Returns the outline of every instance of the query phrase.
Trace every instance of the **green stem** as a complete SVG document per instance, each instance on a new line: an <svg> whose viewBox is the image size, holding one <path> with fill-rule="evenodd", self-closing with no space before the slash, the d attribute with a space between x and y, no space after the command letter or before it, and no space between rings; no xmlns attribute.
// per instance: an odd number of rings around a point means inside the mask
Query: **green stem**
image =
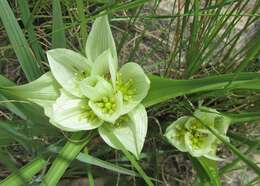
<svg viewBox="0 0 260 186"><path fill-rule="evenodd" d="M74 160L75 159L82 149L86 144L89 140L90 139L85 140L81 140L85 133L83 132L79 132L72 135L71 141L68 141L65 145L60 152L58 156L54 161L48 171L44 178L42 184L41 182L41 186L56 186L63 175L65 171L69 166L73 159Z"/></svg>
<svg viewBox="0 0 260 186"><path fill-rule="evenodd" d="M27 181L30 181L34 175L38 173L39 171L43 169L44 166L46 166L46 160L41 157L35 159L28 164L23 167L17 172L12 174L5 179L0 182L0 186L20 186L26 184L23 182Z"/></svg>
<svg viewBox="0 0 260 186"><path fill-rule="evenodd" d="M138 163L132 155L127 151L123 145L114 134L110 130L107 126L104 126L105 130L107 130L110 138L120 149L128 159L138 172L141 175L148 186L154 186L154 185L150 179L146 174Z"/></svg>

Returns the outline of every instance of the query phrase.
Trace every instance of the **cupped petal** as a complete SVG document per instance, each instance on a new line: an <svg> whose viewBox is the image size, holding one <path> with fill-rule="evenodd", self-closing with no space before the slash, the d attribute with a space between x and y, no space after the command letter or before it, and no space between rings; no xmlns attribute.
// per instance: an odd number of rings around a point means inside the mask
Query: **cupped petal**
<svg viewBox="0 0 260 186"><path fill-rule="evenodd" d="M146 75L143 70L138 64L134 63L128 63L124 65L123 65L119 72L117 79L117 89L122 92L124 100L124 110L123 108L124 113L126 113L130 111L144 99L148 92L150 87L150 81Z"/></svg>
<svg viewBox="0 0 260 186"><path fill-rule="evenodd" d="M53 106L53 115L51 118L50 122L61 129L67 131L72 131L89 130L94 129L102 125L103 121L98 118L91 110L88 106L88 100L80 99L71 95L63 90L61 90L61 95L56 101Z"/></svg>
<svg viewBox="0 0 260 186"><path fill-rule="evenodd" d="M97 75L109 80L111 79L113 86L115 86L117 69L118 67L117 61L113 58L111 53L110 50L105 50L101 55L97 57L93 65L93 67L91 73L94 77L95 76Z"/></svg>
<svg viewBox="0 0 260 186"><path fill-rule="evenodd" d="M99 17L95 20L91 30L87 39L86 48L86 55L93 63L97 58L97 57L103 53L105 51L109 49L111 52L113 57L117 62L117 55L115 43L113 37L108 20L108 18L105 14L105 16L101 16Z"/></svg>
<svg viewBox="0 0 260 186"><path fill-rule="evenodd" d="M126 149L132 153L139 159L141 151L143 147L145 140L145 136L146 138L148 124L147 115L146 111L143 105L138 105L136 108L131 111L128 115L129 119L128 120L124 122L119 124L119 126L114 126L108 123L104 124L105 125L109 125L110 130L109 131L105 129L105 128L101 126L98 130L100 135L105 142L110 146L116 149L120 149L113 141L110 137L111 135L108 133L113 133L118 139Z"/></svg>
<svg viewBox="0 0 260 186"><path fill-rule="evenodd" d="M226 159L221 158L216 155L217 144L213 145L212 145L211 149L208 153L203 155L205 157L212 160L217 161L223 161Z"/></svg>
<svg viewBox="0 0 260 186"><path fill-rule="evenodd" d="M100 97L104 97L109 92L113 92L113 88L111 84L103 78L99 76L90 76L80 82L80 85L81 91L85 96L91 100L95 101L99 99Z"/></svg>
<svg viewBox="0 0 260 186"><path fill-rule="evenodd" d="M230 124L231 124L231 120L230 118L223 115L220 115L216 117L214 123L214 128L222 135L226 136L226 134Z"/></svg>
<svg viewBox="0 0 260 186"><path fill-rule="evenodd" d="M113 123L123 114L121 114L123 103L123 98L121 93L119 92L115 94L112 92L107 92L107 95L99 98L98 100L90 100L89 102L89 106L98 117L107 122Z"/></svg>
<svg viewBox="0 0 260 186"><path fill-rule="evenodd" d="M187 132L185 128L185 124L189 119L190 118L186 116L182 116L184 117L181 117L177 120L172 123L172 124L168 126L164 135L167 139L169 143L170 143L174 146L179 150L183 152L187 152L187 149L185 143L185 133Z"/></svg>
<svg viewBox="0 0 260 186"><path fill-rule="evenodd" d="M92 64L83 56L71 50L65 49L54 49L47 52L47 56L52 74L61 86L68 92L75 96L80 97L82 96L82 94L79 87L79 81L87 77L90 73Z"/></svg>

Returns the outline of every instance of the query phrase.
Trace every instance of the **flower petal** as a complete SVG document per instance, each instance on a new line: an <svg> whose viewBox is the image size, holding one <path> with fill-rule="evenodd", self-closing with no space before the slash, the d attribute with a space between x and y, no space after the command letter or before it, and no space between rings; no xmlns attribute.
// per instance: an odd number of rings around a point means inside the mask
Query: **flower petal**
<svg viewBox="0 0 260 186"><path fill-rule="evenodd" d="M189 118L190 117L184 116L182 117L181 117L177 120L167 127L165 134L165 136L169 142L179 150L183 152L187 152L187 149L185 145L185 128L185 124Z"/></svg>
<svg viewBox="0 0 260 186"><path fill-rule="evenodd" d="M113 57L117 62L117 55L115 43L113 37L108 20L108 17L106 16L101 16L96 19L89 34L86 45L86 55L93 63L97 58L97 57L103 53L106 50L110 49L111 52Z"/></svg>
<svg viewBox="0 0 260 186"><path fill-rule="evenodd" d="M107 92L107 95L99 99L94 101L92 100L89 101L89 106L98 117L107 122L113 123L122 115L121 112L123 104L123 101L122 94L119 92L115 94L112 93L114 92ZM105 104L109 103L108 104L108 105ZM113 109L112 107L113 105Z"/></svg>
<svg viewBox="0 0 260 186"><path fill-rule="evenodd" d="M104 97L107 93L108 92L113 92L113 90L112 85L103 78L99 76L91 76L85 79L80 82L80 87L83 94L90 99L94 101L101 97Z"/></svg>
<svg viewBox="0 0 260 186"><path fill-rule="evenodd" d="M117 88L121 91L124 97L124 107L123 112L126 113L130 111L131 110L143 100L147 94L150 87L150 81L146 75L143 70L138 64L134 63L128 63L124 65L123 65L119 72L121 78L118 79L118 84Z"/></svg>
<svg viewBox="0 0 260 186"><path fill-rule="evenodd" d="M113 86L115 86L116 79L117 67L118 66L117 62L112 56L110 50L106 50L99 56L98 56L93 65L93 67L91 73L93 76L98 75L106 79L109 74L111 76L107 79L110 79L111 78Z"/></svg>
<svg viewBox="0 0 260 186"><path fill-rule="evenodd" d="M64 89L68 92L75 96L80 97L82 96L82 94L79 87L78 82L86 77L90 73L91 67L92 64L83 56L71 50L65 49L54 49L48 51L47 54L48 59L50 66L51 71L55 78Z"/></svg>
<svg viewBox="0 0 260 186"><path fill-rule="evenodd" d="M103 122L103 121L97 118L90 121L89 121L88 117L85 117L88 112L85 111L85 107L88 107L88 100L86 100L80 99L71 95L63 90L61 92L61 96L58 98L53 106L53 116L50 121L53 124L63 130L68 131L72 131L89 130L94 129L100 126Z"/></svg>
<svg viewBox="0 0 260 186"><path fill-rule="evenodd" d="M124 146L126 149L132 153L139 159L141 151L143 147L147 131L148 124L147 115L146 111L143 105L138 105L134 110L129 113L129 121L126 122L117 127L110 126L111 131L118 139ZM109 145L114 148L119 149L114 142L110 138L108 133L109 131L105 130L102 126L98 129L100 135L105 142ZM110 124L105 124L108 125Z"/></svg>

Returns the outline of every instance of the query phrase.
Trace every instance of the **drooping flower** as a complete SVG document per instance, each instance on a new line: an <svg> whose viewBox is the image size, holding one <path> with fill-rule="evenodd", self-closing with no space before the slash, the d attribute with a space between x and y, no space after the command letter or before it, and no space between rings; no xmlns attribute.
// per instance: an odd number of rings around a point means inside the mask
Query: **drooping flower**
<svg viewBox="0 0 260 186"><path fill-rule="evenodd" d="M147 114L145 109L141 102L147 94L150 86L150 82L143 70L137 63L127 63L118 70L118 60L114 40L109 25L107 16L103 16L96 19L94 23L86 44L86 57L78 53L68 49L54 49L46 52L49 63L51 72L44 75L37 80L26 85L15 87L9 87L9 90L14 90L21 92L20 96L38 104L44 108L45 113L50 119L50 123L59 128L66 131L71 131L90 130L98 128L100 135L106 143L114 148L118 148L110 138L106 129L108 126L124 146L128 150L138 157L142 149L147 130ZM34 86L38 86L38 89L30 92ZM45 96L37 97L42 94Z"/></svg>
<svg viewBox="0 0 260 186"><path fill-rule="evenodd" d="M229 125L231 121L228 117L222 115L214 109L204 107L200 107L199 109L194 112L193 116L187 117L189 116L184 116L180 118L167 127L165 134L165 136L169 142L173 145L179 150L183 152L188 152L195 157L199 157L203 156L210 159L216 160L220 160L222 159L216 156L217 145L221 142L204 126L206 125L217 131L221 135L227 139L226 134Z"/></svg>

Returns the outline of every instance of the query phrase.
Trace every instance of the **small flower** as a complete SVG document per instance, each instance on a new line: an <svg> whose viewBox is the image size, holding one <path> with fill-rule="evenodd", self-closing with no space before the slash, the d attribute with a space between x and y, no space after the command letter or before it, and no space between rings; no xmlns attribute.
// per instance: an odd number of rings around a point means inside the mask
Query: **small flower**
<svg viewBox="0 0 260 186"><path fill-rule="evenodd" d="M165 135L168 141L178 149L183 152L189 152L192 156L197 157L203 156L210 159L216 160L220 160L222 159L216 156L216 152L217 146L220 142L205 126L206 125L212 128L217 131L226 138L226 134L228 127L230 123L230 119L222 115L218 112L216 110L204 107L202 107L194 112L194 116L190 117L186 116L180 118L176 121L171 124L166 130Z"/></svg>

